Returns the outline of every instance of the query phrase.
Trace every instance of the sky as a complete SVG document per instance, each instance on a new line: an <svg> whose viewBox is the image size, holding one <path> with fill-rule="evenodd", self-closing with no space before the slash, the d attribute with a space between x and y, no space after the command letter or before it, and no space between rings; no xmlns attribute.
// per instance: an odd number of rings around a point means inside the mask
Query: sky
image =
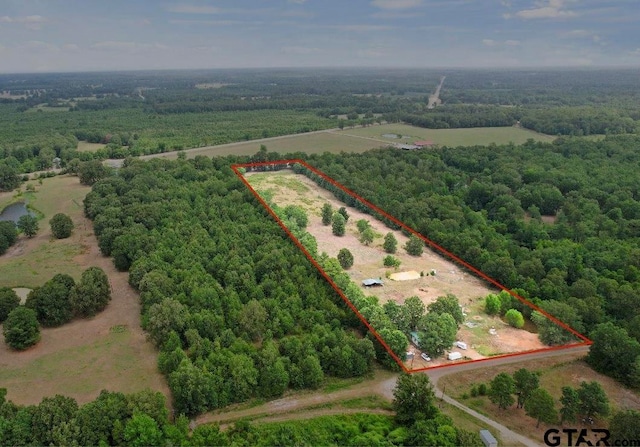
<svg viewBox="0 0 640 447"><path fill-rule="evenodd" d="M0 73L167 69L268 67L535 67L640 66L640 0L176 0L0 0Z"/></svg>

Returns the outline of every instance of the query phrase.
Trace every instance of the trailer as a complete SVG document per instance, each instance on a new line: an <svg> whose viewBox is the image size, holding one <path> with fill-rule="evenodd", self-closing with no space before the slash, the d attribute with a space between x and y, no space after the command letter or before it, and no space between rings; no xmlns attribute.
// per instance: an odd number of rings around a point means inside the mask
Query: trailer
<svg viewBox="0 0 640 447"><path fill-rule="evenodd" d="M462 354L458 352L450 352L448 355L448 360L454 361L452 360L458 360L462 358Z"/></svg>

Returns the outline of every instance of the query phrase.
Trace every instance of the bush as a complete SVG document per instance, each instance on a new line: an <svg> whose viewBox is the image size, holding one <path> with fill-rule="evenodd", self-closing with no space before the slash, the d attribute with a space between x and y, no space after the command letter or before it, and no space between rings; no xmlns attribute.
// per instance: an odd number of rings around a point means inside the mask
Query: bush
<svg viewBox="0 0 640 447"><path fill-rule="evenodd" d="M366 229L370 228L370 224L368 220L364 219L361 219L356 222L356 224L357 228L359 232L359 233L363 233Z"/></svg>
<svg viewBox="0 0 640 447"><path fill-rule="evenodd" d="M506 312L505 317L506 322L510 325L514 327L519 329L524 326L524 318L521 312L515 309L511 309Z"/></svg>
<svg viewBox="0 0 640 447"><path fill-rule="evenodd" d="M489 315L495 315L499 313L501 308L501 303L500 299L497 295L493 294L489 294L485 299L485 312Z"/></svg>
<svg viewBox="0 0 640 447"><path fill-rule="evenodd" d="M424 246L423 241L417 236L412 234L409 239L405 246L407 253L413 256L421 256L423 252Z"/></svg>
<svg viewBox="0 0 640 447"><path fill-rule="evenodd" d="M342 248L339 252L337 258L339 262L343 269L348 269L352 266L354 262L354 258L352 254L348 249L344 248Z"/></svg>
<svg viewBox="0 0 640 447"><path fill-rule="evenodd" d="M401 261L397 258L393 256L389 255L383 259L383 265L386 267L393 267L397 268L401 265Z"/></svg>
<svg viewBox="0 0 640 447"><path fill-rule="evenodd" d="M342 214L338 213L333 214L332 223L332 233L336 236L343 236L345 233L345 225L346 221Z"/></svg>
<svg viewBox="0 0 640 447"><path fill-rule="evenodd" d="M340 207L338 211L338 213L342 215L344 217L345 221L345 224L349 219L349 215L345 207Z"/></svg>
<svg viewBox="0 0 640 447"><path fill-rule="evenodd" d="M49 222L51 227L52 234L58 239L62 239L70 237L74 227L73 222L69 216L63 213L59 213L54 215Z"/></svg>
<svg viewBox="0 0 640 447"><path fill-rule="evenodd" d="M478 387L478 394L481 396L485 396L487 393L487 386L485 383L481 383Z"/></svg>
<svg viewBox="0 0 640 447"><path fill-rule="evenodd" d="M386 234L384 239L383 248L386 252L390 254L394 254L396 252L397 248L397 241L393 233L390 232Z"/></svg>
<svg viewBox="0 0 640 447"><path fill-rule="evenodd" d="M37 343L40 338L40 330L35 311L23 306L18 306L10 312L3 326L3 333L6 343L12 348L18 350L23 350Z"/></svg>

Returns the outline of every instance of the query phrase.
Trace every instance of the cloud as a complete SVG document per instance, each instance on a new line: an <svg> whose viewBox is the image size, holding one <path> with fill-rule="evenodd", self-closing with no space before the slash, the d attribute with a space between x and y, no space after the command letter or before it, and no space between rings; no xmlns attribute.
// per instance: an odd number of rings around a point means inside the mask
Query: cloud
<svg viewBox="0 0 640 447"><path fill-rule="evenodd" d="M491 39L483 39L482 41L483 45L491 47L508 46L512 47L514 46L518 46L522 43L521 42L517 40L512 40L498 41Z"/></svg>
<svg viewBox="0 0 640 447"><path fill-rule="evenodd" d="M199 25L222 26L252 25L260 24L262 22L249 22L238 20L200 20L174 19L167 21L172 24L187 25Z"/></svg>
<svg viewBox="0 0 640 447"><path fill-rule="evenodd" d="M68 51L77 51L79 50L79 46L76 44L64 44L62 47L63 50Z"/></svg>
<svg viewBox="0 0 640 447"><path fill-rule="evenodd" d="M34 40L30 41L26 41L20 46L27 51L36 52L50 53L57 52L60 50L58 46L43 41Z"/></svg>
<svg viewBox="0 0 640 447"><path fill-rule="evenodd" d="M537 7L530 9L526 9L518 11L513 15L509 13L503 15L503 17L508 19L514 17L516 17L524 20L547 19L558 19L569 18L577 16L576 13L565 8L566 0L542 0L537 2L536 3Z"/></svg>
<svg viewBox="0 0 640 447"><path fill-rule="evenodd" d="M15 23L24 25L27 28L33 30L37 30L41 29L42 25L48 21L45 17L38 15L29 15L31 16L19 17L14 17L4 16L0 17L0 23Z"/></svg>
<svg viewBox="0 0 640 447"><path fill-rule="evenodd" d="M139 43L130 41L99 41L90 46L92 49L101 51L129 53L143 52L151 50L169 50L168 46L156 43L154 44Z"/></svg>
<svg viewBox="0 0 640 447"><path fill-rule="evenodd" d="M286 0L289 2L287 3L296 4L301 4L299 5L306 3L307 0Z"/></svg>
<svg viewBox="0 0 640 447"><path fill-rule="evenodd" d="M392 26L384 25L379 25L357 24L351 25L338 25L332 26L329 28L340 29L338 30L357 32L369 32L384 31L389 30L394 28Z"/></svg>
<svg viewBox="0 0 640 447"><path fill-rule="evenodd" d="M414 8L419 6L424 2L421 0L374 0L370 3L375 7L387 10L398 10Z"/></svg>
<svg viewBox="0 0 640 447"><path fill-rule="evenodd" d="M286 54L307 55L325 53L325 49L309 47L295 46L288 46L281 48L281 51Z"/></svg>
<svg viewBox="0 0 640 447"><path fill-rule="evenodd" d="M186 14L201 14L205 15L210 14L216 14L220 13L220 9L216 7L212 6L203 6L188 4L174 4L166 7L167 12Z"/></svg>
<svg viewBox="0 0 640 447"><path fill-rule="evenodd" d="M411 19L423 14L420 13L410 12L404 12L384 11L380 11L371 15L372 18L381 19Z"/></svg>

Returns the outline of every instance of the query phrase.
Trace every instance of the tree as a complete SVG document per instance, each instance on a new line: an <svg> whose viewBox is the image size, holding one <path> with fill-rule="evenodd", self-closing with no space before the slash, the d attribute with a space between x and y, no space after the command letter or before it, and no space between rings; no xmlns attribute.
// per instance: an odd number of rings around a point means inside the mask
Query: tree
<svg viewBox="0 0 640 447"><path fill-rule="evenodd" d="M10 191L14 189L20 185L20 178L19 174L18 169L0 161L0 191Z"/></svg>
<svg viewBox="0 0 640 447"><path fill-rule="evenodd" d="M179 334L181 334L186 324L188 312L184 305L172 298L165 298L159 303L153 304L149 309L144 327L149 333L151 339L159 346L164 342L172 330Z"/></svg>
<svg viewBox="0 0 640 447"><path fill-rule="evenodd" d="M18 235L16 225L11 221L0 221L0 255L4 254L8 248L12 246L17 240Z"/></svg>
<svg viewBox="0 0 640 447"><path fill-rule="evenodd" d="M387 255L383 260L383 265L386 267L392 267L397 268L401 265L401 261L397 258L391 255Z"/></svg>
<svg viewBox="0 0 640 447"><path fill-rule="evenodd" d="M406 319L408 323L411 330L415 330L418 324L418 323L425 313L426 309L425 305L420 298L416 296L413 296L406 299L402 308L402 312L406 315Z"/></svg>
<svg viewBox="0 0 640 447"><path fill-rule="evenodd" d="M73 221L71 219L68 215L62 213L58 213L52 217L49 222L51 227L51 231L55 238L60 239L68 238L71 234L74 227Z"/></svg>
<svg viewBox="0 0 640 447"><path fill-rule="evenodd" d="M90 267L82 273L80 282L73 287L69 297L75 314L83 317L92 316L103 310L111 299L110 286L108 278L104 271L98 267Z"/></svg>
<svg viewBox="0 0 640 447"><path fill-rule="evenodd" d="M596 381L586 382L583 381L577 391L580 403L579 406L579 413L585 418L591 418L599 416L604 417L608 416L610 410L608 397L600 384Z"/></svg>
<svg viewBox="0 0 640 447"><path fill-rule="evenodd" d="M427 374L418 374L410 375L405 373L401 373L397 380L396 385L393 391L394 398L393 407L396 412L396 419L400 424L408 426L419 420L427 420L431 419L436 415L438 410L435 405L435 395Z"/></svg>
<svg viewBox="0 0 640 447"><path fill-rule="evenodd" d="M321 212L322 218L322 224L326 226L331 224L332 223L333 211L331 204L327 203L325 203L322 208Z"/></svg>
<svg viewBox="0 0 640 447"><path fill-rule="evenodd" d="M500 373L494 377L490 384L490 387L488 395L491 401L501 409L506 409L514 403L515 401L512 395L515 390L515 383L513 377L506 373Z"/></svg>
<svg viewBox="0 0 640 447"><path fill-rule="evenodd" d="M367 246L371 244L375 238L375 234L372 228L366 228L361 234L360 238L360 242Z"/></svg>
<svg viewBox="0 0 640 447"><path fill-rule="evenodd" d="M43 398L41 402L35 409L32 416L32 424L33 436L36 444L41 445L55 445L54 432L64 424L66 424L74 418L78 410L78 405L75 399L57 394L56 396Z"/></svg>
<svg viewBox="0 0 640 447"><path fill-rule="evenodd" d="M39 225L36 217L35 217L30 214L27 214L20 217L18 221L17 226L26 236L30 238L34 237L37 233L39 229Z"/></svg>
<svg viewBox="0 0 640 447"><path fill-rule="evenodd" d="M458 327L453 317L447 313L442 314L431 312L422 318L418 324L418 332L420 340L420 348L433 357L441 356L446 349L450 348L455 340Z"/></svg>
<svg viewBox="0 0 640 447"><path fill-rule="evenodd" d="M339 262L343 269L348 269L353 266L354 260L354 258L351 252L346 248L342 248L339 252L337 256L337 258Z"/></svg>
<svg viewBox="0 0 640 447"><path fill-rule="evenodd" d="M560 399L562 406L560 410L561 420L562 423L567 422L575 422L579 411L580 402L580 398L578 394L577 390L572 387L564 386L562 389L562 395Z"/></svg>
<svg viewBox="0 0 640 447"><path fill-rule="evenodd" d="M91 186L99 180L106 177L109 173L108 169L104 166L100 160L91 160L81 163L78 167L78 174L81 184Z"/></svg>
<svg viewBox="0 0 640 447"><path fill-rule="evenodd" d="M2 287L0 290L0 323L6 320L10 312L14 309L20 305L20 299L15 291L10 288L6 287Z"/></svg>
<svg viewBox="0 0 640 447"><path fill-rule="evenodd" d="M485 299L485 312L489 315L495 315L499 313L501 308L501 304L500 299L497 295L493 294L489 294Z"/></svg>
<svg viewBox="0 0 640 447"><path fill-rule="evenodd" d="M393 233L390 232L385 235L384 239L383 248L385 252L391 254L395 254L397 250L397 241Z"/></svg>
<svg viewBox="0 0 640 447"><path fill-rule="evenodd" d="M435 302L431 303L427 308L429 312L441 313L445 313L450 314L458 325L464 322L464 316L457 297L450 293L445 296L438 297Z"/></svg>
<svg viewBox="0 0 640 447"><path fill-rule="evenodd" d="M405 246L407 253L413 256L421 256L423 252L424 247L424 243L420 238L413 234L412 234L409 239Z"/></svg>
<svg viewBox="0 0 640 447"><path fill-rule="evenodd" d="M28 295L25 305L35 311L38 320L43 326L52 327L59 326L68 322L73 318L73 310L70 298L70 289L64 283L53 280L48 281L41 287L34 288Z"/></svg>
<svg viewBox="0 0 640 447"><path fill-rule="evenodd" d="M345 225L346 221L342 214L338 213L335 213L332 218L332 233L336 236L343 236L345 233Z"/></svg>
<svg viewBox="0 0 640 447"><path fill-rule="evenodd" d="M350 216L349 215L345 207L343 206L338 209L338 213L340 214L344 217L345 223L348 222Z"/></svg>
<svg viewBox="0 0 640 447"><path fill-rule="evenodd" d="M240 326L248 336L251 341L257 341L261 340L266 329L266 323L268 319L268 313L262 304L255 299L248 302L243 308L238 317L238 322Z"/></svg>
<svg viewBox="0 0 640 447"><path fill-rule="evenodd" d="M537 388L531 394L530 398L524 404L525 411L527 415L536 419L537 422L536 429L541 421L550 424L557 422L557 413L553 398L545 389Z"/></svg>
<svg viewBox="0 0 640 447"><path fill-rule="evenodd" d="M6 343L12 348L16 350L23 350L37 343L40 339L40 330L35 311L23 306L18 306L10 312L3 326L3 333Z"/></svg>
<svg viewBox="0 0 640 447"><path fill-rule="evenodd" d="M364 219L361 219L356 222L356 224L357 228L360 234L361 233L362 234L366 229L371 228L370 222L368 220Z"/></svg>
<svg viewBox="0 0 640 447"><path fill-rule="evenodd" d="M304 387L314 389L319 388L324 379L324 374L319 359L314 355L308 355L300 362L299 366L301 373Z"/></svg>
<svg viewBox="0 0 640 447"><path fill-rule="evenodd" d="M506 322L513 327L520 329L524 326L524 318L521 312L515 309L511 309L506 312L505 317Z"/></svg>
<svg viewBox="0 0 640 447"><path fill-rule="evenodd" d="M164 437L161 429L156 421L147 414L136 412L130 420L126 423L123 434L126 445L135 447L156 446L163 444Z"/></svg>
<svg viewBox="0 0 640 447"><path fill-rule="evenodd" d="M640 412L630 409L628 410L618 411L611 417L609 426L610 436L611 436L610 445L624 445L623 441L635 440L640 439Z"/></svg>
<svg viewBox="0 0 640 447"><path fill-rule="evenodd" d="M640 343L628 335L625 329L617 326L610 322L596 325L594 330L589 334L593 342L586 360L595 370L609 375L621 381L627 385L633 385L631 382L634 362L629 360L637 358L640 354Z"/></svg>
<svg viewBox="0 0 640 447"><path fill-rule="evenodd" d="M522 367L513 374L515 388L515 392L517 396L517 408L522 408L535 389L539 388L539 378L537 374Z"/></svg>

